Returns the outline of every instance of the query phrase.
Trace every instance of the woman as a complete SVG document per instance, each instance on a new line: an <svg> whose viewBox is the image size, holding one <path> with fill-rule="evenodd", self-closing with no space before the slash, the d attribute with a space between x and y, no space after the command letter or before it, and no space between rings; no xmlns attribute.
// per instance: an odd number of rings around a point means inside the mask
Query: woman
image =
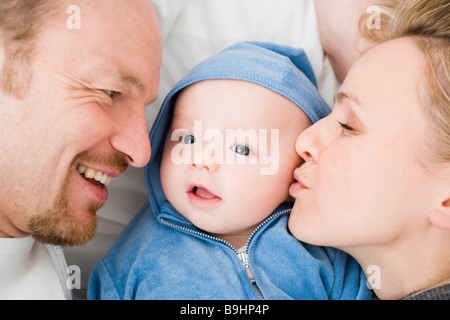
<svg viewBox="0 0 450 320"><path fill-rule="evenodd" d="M288 226L298 239L312 244L337 247L354 256L366 272L368 279L379 278L373 292L381 299L450 299L450 42L450 4L448 0L420 1L407 0L400 3L393 16L394 25L388 35L391 40L377 46L361 57L351 69L335 99L335 107L331 115L315 124L300 135L295 149L306 162L293 173L297 182L291 186L290 191L296 200Z"/></svg>

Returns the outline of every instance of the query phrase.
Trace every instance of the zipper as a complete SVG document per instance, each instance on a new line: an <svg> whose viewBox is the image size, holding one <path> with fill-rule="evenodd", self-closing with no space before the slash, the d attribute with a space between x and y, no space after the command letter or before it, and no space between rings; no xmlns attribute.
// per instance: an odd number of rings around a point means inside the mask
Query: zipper
<svg viewBox="0 0 450 320"><path fill-rule="evenodd" d="M248 255L247 250L244 252L240 252L239 251L238 256L242 263L246 271L253 288L258 296L260 300L264 300L264 298L256 283L256 281L250 268L248 262Z"/></svg>
<svg viewBox="0 0 450 320"><path fill-rule="evenodd" d="M252 233L247 241L246 246L246 253L248 253L248 247L252 239L258 230L260 229L267 223L273 219L277 217L286 213L290 213L292 209L290 208L288 208L275 213L264 220L261 223Z"/></svg>
<svg viewBox="0 0 450 320"><path fill-rule="evenodd" d="M246 271L253 288L257 294L260 300L264 300L264 298L256 283L248 263L248 248L250 243L256 232L262 228L266 224L270 221L279 216L290 212L291 208L285 209L275 213L264 220L252 233L249 237L245 246L245 251L239 253L234 246L229 243L229 242L217 237L215 237L188 227L185 227L170 221L164 218L160 218L160 221L164 224L182 231L192 233L199 236L207 238L207 239L219 242L225 245L234 251L243 265Z"/></svg>
<svg viewBox="0 0 450 320"><path fill-rule="evenodd" d="M247 241L245 248L245 252L243 252L239 254L238 255L246 270L250 280L253 288L256 292L260 300L264 300L262 293L258 287L255 280L252 272L248 263L248 251L249 245L255 234L266 224L270 221L277 217L286 213L290 213L292 209L290 207L289 209L285 209L275 213L264 220L252 233Z"/></svg>

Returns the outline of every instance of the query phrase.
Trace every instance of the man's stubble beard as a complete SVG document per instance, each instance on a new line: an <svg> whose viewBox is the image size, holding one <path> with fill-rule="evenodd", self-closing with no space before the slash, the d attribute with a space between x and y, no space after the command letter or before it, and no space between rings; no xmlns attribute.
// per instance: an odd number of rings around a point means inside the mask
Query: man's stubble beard
<svg viewBox="0 0 450 320"><path fill-rule="evenodd" d="M79 246L84 244L91 240L95 233L97 228L97 220L96 213L104 204L94 204L90 206L89 211L91 215L88 223L81 223L77 218L74 212L71 212L67 195L68 191L68 186L71 179L70 174L53 204L50 208L40 213L36 213L29 219L28 224L29 233L33 236L34 239L43 243L60 246Z"/></svg>
<svg viewBox="0 0 450 320"><path fill-rule="evenodd" d="M51 207L33 215L28 222L28 229L30 234L38 241L52 245L63 246L79 246L84 244L91 240L95 233L97 228L97 218L96 214L99 209L103 207L104 203L92 203L88 209L90 215L88 223L79 221L77 217L76 212L72 212L68 200L69 186L72 178L79 173L75 170L75 172L69 173L62 188ZM79 153L72 162L71 167L75 167L77 163L84 161L111 167L123 172L127 169L128 165L123 154L116 152L106 155L92 155L87 151Z"/></svg>

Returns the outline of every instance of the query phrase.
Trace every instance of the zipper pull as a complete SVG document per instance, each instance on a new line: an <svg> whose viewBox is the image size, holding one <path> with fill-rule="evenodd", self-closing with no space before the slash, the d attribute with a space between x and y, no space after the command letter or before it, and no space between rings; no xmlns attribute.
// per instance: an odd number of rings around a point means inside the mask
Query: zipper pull
<svg viewBox="0 0 450 320"><path fill-rule="evenodd" d="M264 298L262 294L257 285L253 275L250 269L248 262L248 255L246 251L242 251L244 252L238 252L238 256L244 266L253 288L257 294L260 300L264 300Z"/></svg>
<svg viewBox="0 0 450 320"><path fill-rule="evenodd" d="M247 252L243 251L245 252L240 252L239 251L238 256L242 263L245 268L246 271L248 276L252 283L254 283L255 282L254 277L249 267L248 260L248 256Z"/></svg>

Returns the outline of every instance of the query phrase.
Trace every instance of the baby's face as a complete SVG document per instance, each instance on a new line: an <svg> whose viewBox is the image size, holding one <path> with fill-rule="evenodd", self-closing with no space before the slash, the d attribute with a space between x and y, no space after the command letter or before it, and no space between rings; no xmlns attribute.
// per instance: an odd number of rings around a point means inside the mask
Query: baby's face
<svg viewBox="0 0 450 320"><path fill-rule="evenodd" d="M289 198L288 188L293 181L293 170L300 165L300 159L295 150L295 142L298 135L312 123L299 107L289 100L268 89L252 83L236 80L207 80L192 85L183 90L176 102L172 124L166 140L161 167L161 178L162 186L167 198L176 209L200 229L223 238L241 235L250 235L254 228L275 210L277 206Z"/></svg>

